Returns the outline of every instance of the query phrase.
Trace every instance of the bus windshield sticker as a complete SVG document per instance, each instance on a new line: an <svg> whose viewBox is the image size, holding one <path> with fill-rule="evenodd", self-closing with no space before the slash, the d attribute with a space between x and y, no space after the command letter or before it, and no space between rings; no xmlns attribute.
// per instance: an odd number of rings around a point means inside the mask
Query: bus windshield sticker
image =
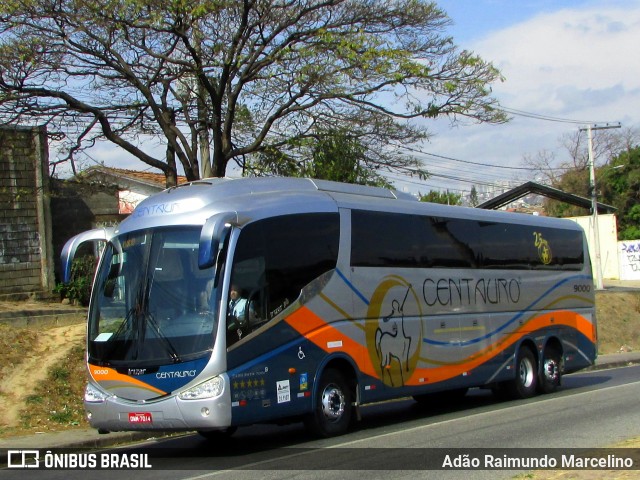
<svg viewBox="0 0 640 480"><path fill-rule="evenodd" d="M102 332L104 333L100 333L94 340L96 342L106 342L112 337L113 333L111 332Z"/></svg>

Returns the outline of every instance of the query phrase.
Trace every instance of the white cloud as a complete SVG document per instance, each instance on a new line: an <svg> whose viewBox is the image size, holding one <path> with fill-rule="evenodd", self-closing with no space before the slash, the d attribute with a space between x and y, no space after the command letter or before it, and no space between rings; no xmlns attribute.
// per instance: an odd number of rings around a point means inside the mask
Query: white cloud
<svg viewBox="0 0 640 480"><path fill-rule="evenodd" d="M506 81L494 89L505 104L514 108L534 110L543 113L579 111L584 108L596 112L599 107L606 111L619 99L640 87L640 62L637 56L637 47L640 43L640 3L631 3L627 8L610 8L566 9L551 13L539 15L530 20L489 35L473 46L474 50L485 58L493 61L506 77Z"/></svg>
<svg viewBox="0 0 640 480"><path fill-rule="evenodd" d="M640 61L638 53L640 42L640 1L624 1L624 8L606 1L591 2L588 6L540 14L502 29L491 32L469 45L460 48L470 49L498 67L506 78L505 82L493 85L494 95L504 107L542 115L577 120L585 123L621 121L624 127L638 127L640 123ZM516 116L506 125L470 125L452 129L442 121L434 122L431 126L437 134L425 150L450 157L502 166L523 166L523 157L545 150L554 152L559 160L566 160L566 153L560 145L560 137L576 131L581 125L537 120ZM481 168L470 168L466 177L471 181L458 185L468 190L474 178L491 172L497 180L513 178L514 170Z"/></svg>

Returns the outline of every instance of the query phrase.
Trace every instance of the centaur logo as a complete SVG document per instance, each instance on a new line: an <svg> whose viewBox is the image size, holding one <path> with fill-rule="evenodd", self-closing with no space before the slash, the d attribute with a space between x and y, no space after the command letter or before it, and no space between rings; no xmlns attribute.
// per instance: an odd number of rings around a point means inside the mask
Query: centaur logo
<svg viewBox="0 0 640 480"><path fill-rule="evenodd" d="M411 284L399 276L392 275L385 278L378 286L372 296L368 310L368 318L377 320L367 322L366 327L367 346L371 360L381 380L388 386L402 386L411 376L418 362L422 335L422 313L419 298L413 289Z"/></svg>
<svg viewBox="0 0 640 480"><path fill-rule="evenodd" d="M543 264L547 265L551 263L552 259L552 254L550 246L547 240L543 238L542 233L534 232L534 246L538 249L538 253L539 257Z"/></svg>

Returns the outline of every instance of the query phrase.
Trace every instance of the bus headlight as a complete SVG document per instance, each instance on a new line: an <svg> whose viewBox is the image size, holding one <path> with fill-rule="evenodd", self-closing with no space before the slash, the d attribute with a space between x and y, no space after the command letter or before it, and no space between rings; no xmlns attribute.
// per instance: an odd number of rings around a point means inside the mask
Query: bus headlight
<svg viewBox="0 0 640 480"><path fill-rule="evenodd" d="M109 396L109 395L99 390L89 382L85 388L84 401L90 403L101 403L105 401Z"/></svg>
<svg viewBox="0 0 640 480"><path fill-rule="evenodd" d="M224 381L222 377L216 376L202 383L190 388L179 394L179 398L185 400L191 400L211 398L219 396L223 392L224 386Z"/></svg>

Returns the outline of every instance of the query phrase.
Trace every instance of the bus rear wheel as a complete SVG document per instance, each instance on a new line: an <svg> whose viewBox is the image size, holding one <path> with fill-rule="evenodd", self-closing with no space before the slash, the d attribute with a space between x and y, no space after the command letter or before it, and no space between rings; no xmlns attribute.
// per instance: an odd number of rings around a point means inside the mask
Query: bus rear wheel
<svg viewBox="0 0 640 480"><path fill-rule="evenodd" d="M347 382L342 373L334 369L327 369L322 375L318 385L314 411L305 419L305 426L314 434L321 437L328 437L340 435L344 433L348 430L352 416L352 393Z"/></svg>
<svg viewBox="0 0 640 480"><path fill-rule="evenodd" d="M562 368L561 364L562 360L562 354L554 348L548 347L545 351L543 356L540 376L539 387L540 392L545 393L553 393L561 383L561 378Z"/></svg>

